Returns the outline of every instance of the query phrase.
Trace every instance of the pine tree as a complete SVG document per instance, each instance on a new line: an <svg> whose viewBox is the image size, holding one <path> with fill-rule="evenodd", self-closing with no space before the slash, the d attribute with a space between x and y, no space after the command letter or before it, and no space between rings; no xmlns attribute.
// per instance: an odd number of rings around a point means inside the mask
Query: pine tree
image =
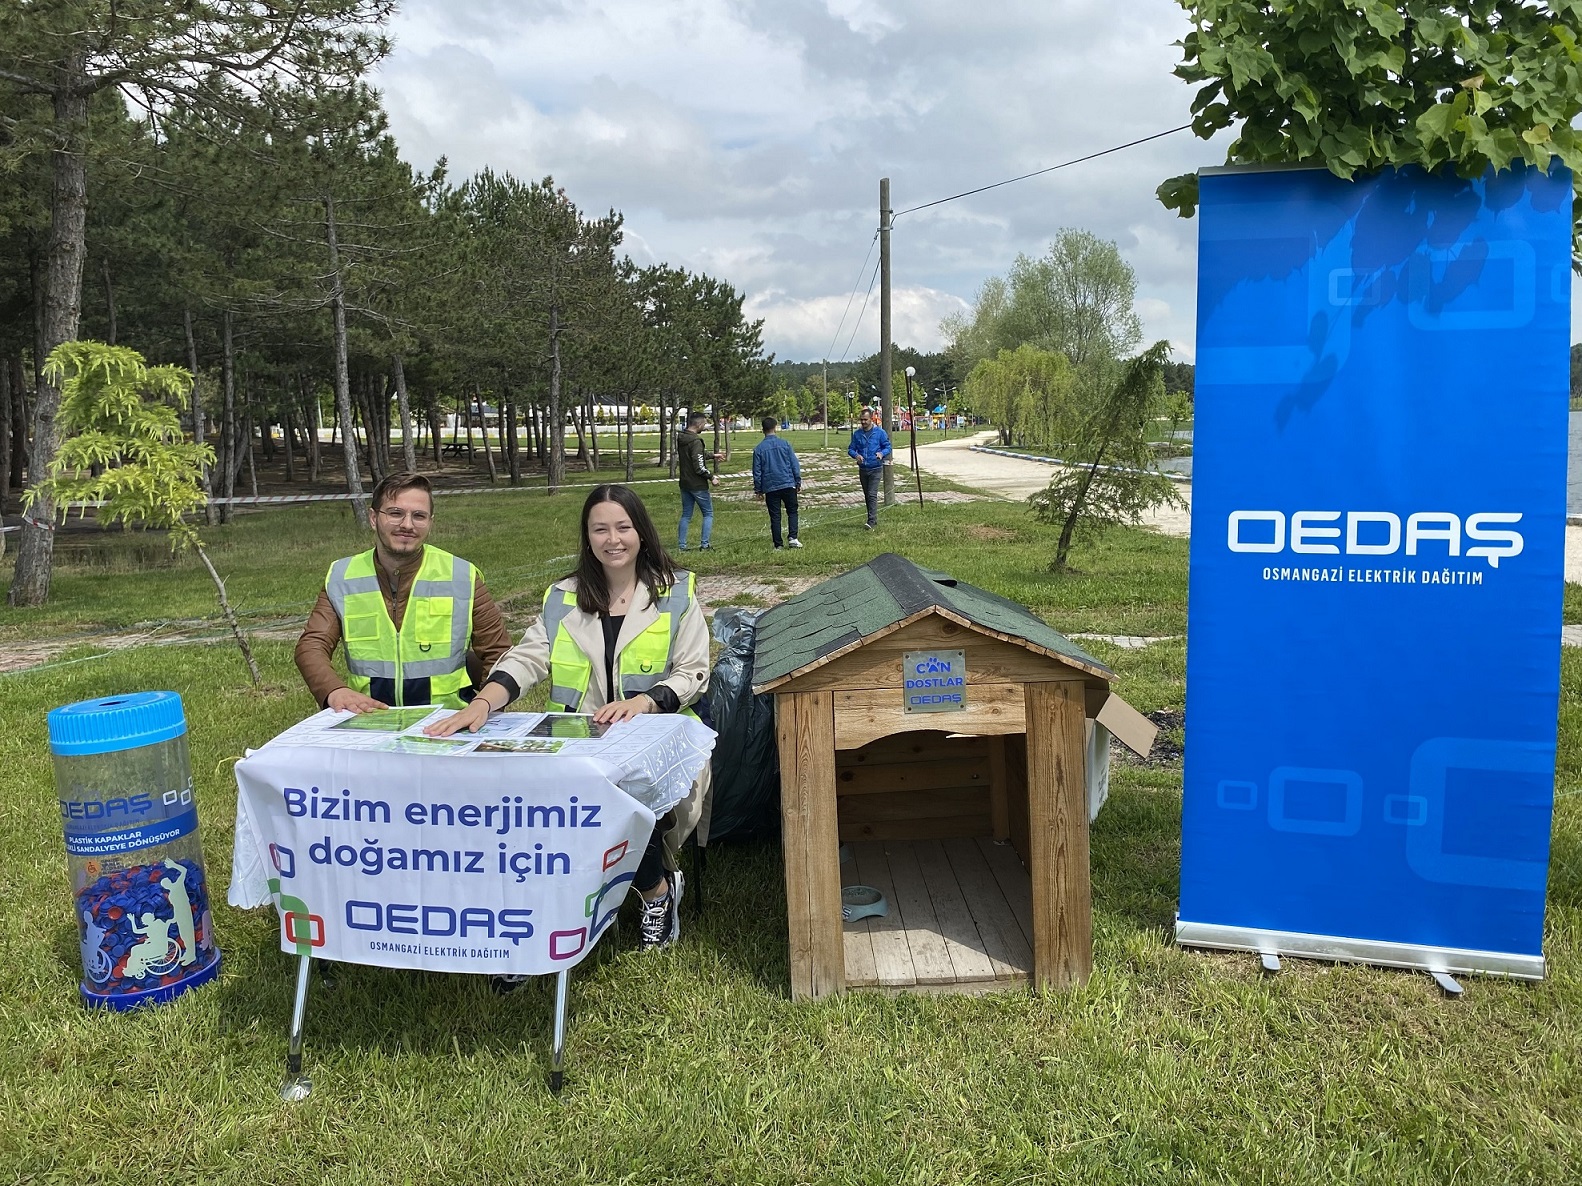
<svg viewBox="0 0 1582 1186"><path fill-rule="evenodd" d="M51 112L48 126L32 130L49 139L53 165L52 202L43 311L41 353L76 338L79 332L88 194L86 163L90 101L111 88L136 97L149 111L180 99L205 108L235 103L243 85L273 97L279 77L292 77L305 95L340 90L389 49L375 27L392 12L395 0L191 0L179 5L141 6L135 16L123 13L115 0L57 0L48 4L0 5L0 92L46 97ZM9 601L14 605L37 605L48 597L54 535L35 520L53 517L46 494L33 523L23 530ZM48 471L58 449L60 391L47 380L39 384L33 414L33 463Z"/></svg>

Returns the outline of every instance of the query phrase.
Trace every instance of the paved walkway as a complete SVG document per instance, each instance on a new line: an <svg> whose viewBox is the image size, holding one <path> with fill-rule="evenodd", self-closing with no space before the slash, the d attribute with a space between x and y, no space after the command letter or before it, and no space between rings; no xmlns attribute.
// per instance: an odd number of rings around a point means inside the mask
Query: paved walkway
<svg viewBox="0 0 1582 1186"><path fill-rule="evenodd" d="M993 444L998 437L993 431L919 446L919 464L925 471L991 495L1018 501L1046 488L1052 466L1045 462L1025 460L1000 454L974 451L973 444ZM1165 534L1187 536L1190 532L1190 485L1182 483L1178 488L1187 504L1184 508L1162 508L1145 517L1144 524Z"/></svg>

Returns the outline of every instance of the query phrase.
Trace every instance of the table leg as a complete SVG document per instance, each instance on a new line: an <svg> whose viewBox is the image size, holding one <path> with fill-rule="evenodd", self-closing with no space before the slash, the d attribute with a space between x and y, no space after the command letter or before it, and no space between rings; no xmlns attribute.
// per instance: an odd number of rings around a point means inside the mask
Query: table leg
<svg viewBox="0 0 1582 1186"><path fill-rule="evenodd" d="M563 1064L566 1032L569 980L569 969L563 969L556 974L555 1003L552 1044L552 1067L548 1085L553 1093L559 1094L563 1083Z"/></svg>
<svg viewBox="0 0 1582 1186"><path fill-rule="evenodd" d="M289 1103L307 1099L311 1091L311 1079L302 1072L302 1039L312 960L310 955L303 954L299 959L294 1001L288 1041L287 1073L280 1090L281 1098Z"/></svg>

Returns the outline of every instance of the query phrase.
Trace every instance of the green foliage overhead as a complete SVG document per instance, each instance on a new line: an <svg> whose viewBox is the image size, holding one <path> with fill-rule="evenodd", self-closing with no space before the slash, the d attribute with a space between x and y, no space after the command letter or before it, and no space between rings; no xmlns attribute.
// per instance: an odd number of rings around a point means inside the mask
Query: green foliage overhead
<svg viewBox="0 0 1582 1186"><path fill-rule="evenodd" d="M305 95L344 84L390 50L381 28L395 10L395 0L185 0L181 3L150 3L146 0L52 0L48 3L0 4L0 83L51 95L68 89L85 93L114 87L135 93L143 104L187 99L213 104L228 92L280 95L282 76L296 81Z"/></svg>
<svg viewBox="0 0 1582 1186"><path fill-rule="evenodd" d="M63 395L57 422L65 439L49 468L48 476L23 497L27 506L46 493L63 519L69 503L101 502L98 520L169 529L173 549L192 545L198 538L182 517L203 507L205 499L201 484L202 466L214 458L209 446L185 441L177 413L189 399L194 379L189 371L173 366L148 367L136 350L90 341L72 341L55 348L46 364L47 377L60 386Z"/></svg>
<svg viewBox="0 0 1582 1186"><path fill-rule="evenodd" d="M1582 144L1573 125L1582 107L1582 0L1464 0L1460 3L1422 0L1180 0L1195 26L1183 41L1177 76L1202 85L1192 103L1194 133L1203 138L1239 124L1228 163L1318 163L1341 178L1389 166L1414 165L1474 177L1525 162L1545 172L1556 157L1582 186ZM1195 174L1168 179L1157 189L1161 203L1190 218L1198 202ZM1582 268L1582 226L1579 221L1573 259Z"/></svg>

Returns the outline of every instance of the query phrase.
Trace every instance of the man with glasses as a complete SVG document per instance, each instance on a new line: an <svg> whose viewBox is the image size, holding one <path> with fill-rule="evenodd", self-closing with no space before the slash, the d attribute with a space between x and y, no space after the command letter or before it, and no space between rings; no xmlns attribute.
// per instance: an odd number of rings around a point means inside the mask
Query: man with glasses
<svg viewBox="0 0 1582 1186"><path fill-rule="evenodd" d="M482 678L511 645L508 629L473 565L425 543L433 521L433 493L428 479L416 473L394 473L379 482L372 493L374 548L334 562L295 650L295 662L316 702L329 708L361 713L393 706L435 704L459 708L472 699ZM343 680L332 664L335 648L344 642L348 676Z"/></svg>

